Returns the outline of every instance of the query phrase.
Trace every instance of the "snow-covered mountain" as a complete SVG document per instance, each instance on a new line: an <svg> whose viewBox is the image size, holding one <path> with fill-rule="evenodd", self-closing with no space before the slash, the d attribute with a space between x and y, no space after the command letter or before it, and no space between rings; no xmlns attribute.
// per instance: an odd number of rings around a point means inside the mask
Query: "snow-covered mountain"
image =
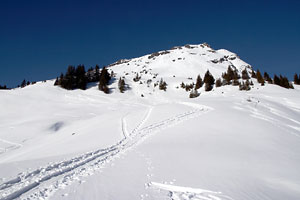
<svg viewBox="0 0 300 200"><path fill-rule="evenodd" d="M212 49L207 43L197 45L188 45L172 48L171 50L167 50L154 53L137 58L131 59L124 59L110 65L110 69L117 73L118 77L125 77L125 81L133 88L133 92L137 94L147 93L143 95L147 96L152 94L158 89L154 87L154 82L158 84L162 77L166 81L172 93L176 89L175 95L177 96L178 88L182 82L187 83L195 83L197 75L201 75L203 77L207 70L216 78L220 78L224 72L226 72L229 66L241 73L242 70L246 69L249 73L252 71L252 67L247 63L241 60L236 54L224 49L216 50ZM138 74L142 79L136 84L134 84L133 78Z"/></svg>
<svg viewBox="0 0 300 200"><path fill-rule="evenodd" d="M131 199L188 199L215 200L219 199L250 200L280 200L284 199L295 200L300 199L300 87L295 84L293 90L269 84L262 86L252 79L254 84L250 91L240 91L238 87L230 85L215 88L208 93L201 88L199 97L191 99L189 93L180 87L181 83L195 83L198 73L203 78L208 69L215 78L220 78L230 65L240 73L245 69L252 72L251 66L242 60L235 54L226 50L214 50L206 44L189 45L155 53L138 58L122 60L110 65L107 69L114 72L116 81L109 85L112 93L106 94L98 90L97 84L89 84L88 90L66 90L54 85L54 79L11 90L0 90L0 200L19 199ZM131 88L123 93L119 93L117 81L121 76ZM156 85L162 79L168 83L167 90L162 92ZM141 77L139 81L132 81L137 74Z"/></svg>

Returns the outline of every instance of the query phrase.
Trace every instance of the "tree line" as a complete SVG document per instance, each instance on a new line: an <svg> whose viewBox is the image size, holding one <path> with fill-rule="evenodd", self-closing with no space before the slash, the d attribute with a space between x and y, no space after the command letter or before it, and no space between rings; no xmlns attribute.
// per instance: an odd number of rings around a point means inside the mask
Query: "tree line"
<svg viewBox="0 0 300 200"><path fill-rule="evenodd" d="M93 82L99 82L98 85L98 89L103 92L108 94L110 91L108 85L109 85L111 80L114 75L113 71L112 70L110 74L105 66L101 69L97 64L95 68L91 67L86 72L84 65L79 65L76 67L70 65L70 67L69 65L65 74L61 73L62 74L58 77L57 77L55 82L54 85L59 86L65 89L70 90L79 89L86 90L87 88L87 84Z"/></svg>
<svg viewBox="0 0 300 200"><path fill-rule="evenodd" d="M273 80L266 71L262 76L261 71L257 70L256 73L253 69L250 75L245 67L242 71L240 76L237 70L234 66L228 66L227 71L223 73L221 78L215 79L208 69L204 76L203 81L199 74L196 79L196 83L186 84L182 82L180 86L187 91L191 91L189 97L192 98L198 97L201 94L197 91L204 85L204 91L211 91L215 85L215 87L219 87L227 85L239 86L239 89L248 91L254 85L251 78L257 79L257 82L264 86L266 82L270 84L274 84L288 89L294 89L292 82L289 81L287 77L280 75L281 76L274 75ZM294 74L294 84L300 85L300 75Z"/></svg>

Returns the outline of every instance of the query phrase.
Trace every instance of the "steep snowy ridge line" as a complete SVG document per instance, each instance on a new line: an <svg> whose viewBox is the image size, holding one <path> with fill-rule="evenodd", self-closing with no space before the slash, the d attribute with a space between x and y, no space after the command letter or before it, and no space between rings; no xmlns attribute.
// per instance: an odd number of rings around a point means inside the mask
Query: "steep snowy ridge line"
<svg viewBox="0 0 300 200"><path fill-rule="evenodd" d="M87 153L69 160L63 161L59 163L49 165L33 171L31 172L24 172L23 175L17 177L0 185L0 196L1 200L11 200L27 194L27 198L46 198L53 192L63 187L61 185L67 185L71 182L78 179L81 176L86 176L100 168L106 163L115 158L120 152L124 152L128 150L133 146L137 144L147 137L144 137L152 133L171 126L194 117L196 117L208 110L207 108L205 109L195 109L162 121L146 127L136 132L131 134L131 140L125 139L107 149L102 149ZM150 115L152 108L150 108L140 124L144 123ZM33 193L26 194L32 190Z"/></svg>

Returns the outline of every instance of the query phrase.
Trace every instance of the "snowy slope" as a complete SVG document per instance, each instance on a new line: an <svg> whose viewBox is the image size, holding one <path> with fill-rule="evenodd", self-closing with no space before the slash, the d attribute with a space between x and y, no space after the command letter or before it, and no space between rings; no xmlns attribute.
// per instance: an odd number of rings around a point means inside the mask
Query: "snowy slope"
<svg viewBox="0 0 300 200"><path fill-rule="evenodd" d="M203 76L207 69L217 78L232 64L240 72L245 68L251 71L251 66L240 59L237 55L226 50L214 50L205 44L200 45L189 45L112 64L108 69L116 72L116 79L122 76L131 89L122 94L117 89L117 81L110 85L112 93L108 95L101 92L92 83L86 91L79 90L69 91L53 86L54 81L41 82L21 89L0 92L0 199L116 199L233 199L237 200L300 199L300 105L300 87L290 90L273 85L260 86L254 79L254 87L249 91L239 91L238 87L228 86L217 88L210 92L205 92L201 88L201 95L193 100L188 98L189 93L178 87L181 82L189 83L194 82L197 75ZM162 78L168 83L167 92L159 90L153 85ZM141 77L141 83L132 81L137 72ZM146 83L150 78L152 83Z"/></svg>

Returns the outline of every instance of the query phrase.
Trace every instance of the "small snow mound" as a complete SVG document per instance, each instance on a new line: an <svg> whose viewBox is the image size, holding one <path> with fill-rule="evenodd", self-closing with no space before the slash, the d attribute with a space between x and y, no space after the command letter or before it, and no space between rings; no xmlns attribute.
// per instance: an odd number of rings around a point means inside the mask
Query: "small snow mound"
<svg viewBox="0 0 300 200"><path fill-rule="evenodd" d="M159 189L163 191L166 191L169 196L173 199L180 200L233 200L233 199L229 197L224 195L220 192L215 192L213 191L196 188L185 187L172 185L165 184L153 182L152 181L149 185L157 189Z"/></svg>

